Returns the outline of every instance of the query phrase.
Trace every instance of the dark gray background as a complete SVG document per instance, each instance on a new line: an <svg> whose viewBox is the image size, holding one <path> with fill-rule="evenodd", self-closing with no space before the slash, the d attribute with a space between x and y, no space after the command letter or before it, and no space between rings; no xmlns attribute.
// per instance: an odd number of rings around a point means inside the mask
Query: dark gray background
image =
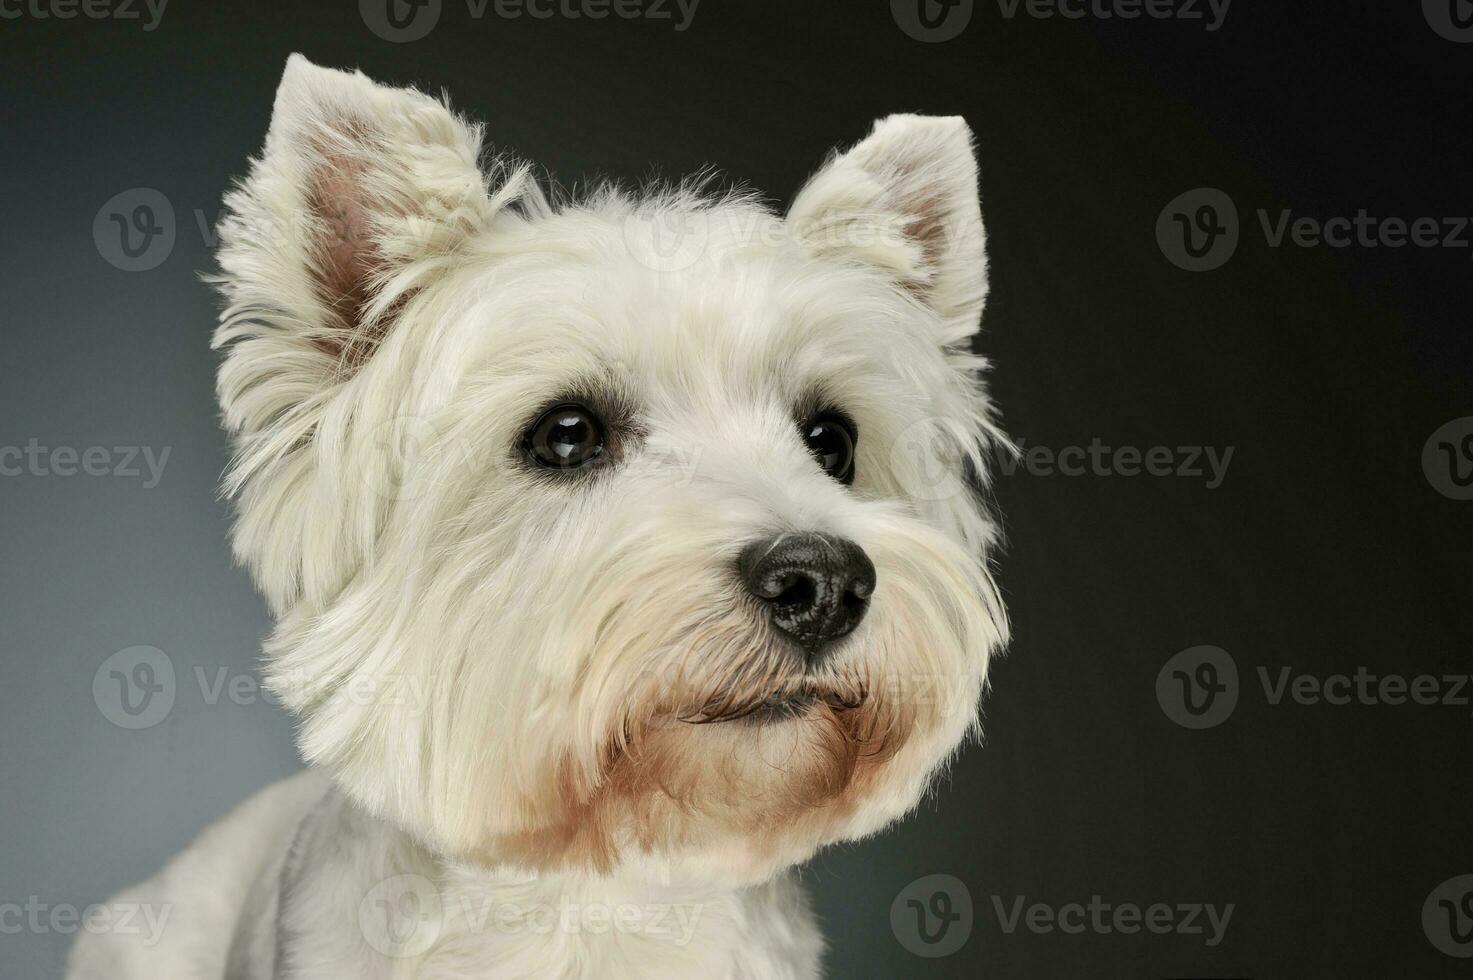
<svg viewBox="0 0 1473 980"><path fill-rule="evenodd" d="M825 854L807 872L831 941L833 977L1463 977L1469 962L1440 954L1422 929L1422 903L1441 882L1472 870L1469 706L1269 704L1255 672L1450 674L1472 670L1469 549L1473 504L1437 493L1421 469L1423 443L1443 423L1473 414L1470 248L1269 248L1253 212L1446 218L1471 213L1469 127L1473 48L1438 35L1416 2L1308 5L1236 0L1219 31L1185 20L1040 19L979 1L959 38L936 44L908 36L883 0L839 4L702 1L687 31L658 20L474 19L454 0L426 39L395 45L369 31L353 0L275 5L172 0L154 31L133 19L2 19L0 445L172 447L163 478L0 476L0 903L89 904L147 875L237 800L297 767L288 718L267 703L210 703L197 678L250 677L269 617L226 548L227 510L213 495L226 458L212 397L214 296L199 282L222 190L261 143L275 83L288 52L451 93L498 144L541 162L563 181L685 173L710 163L784 201L833 144L858 139L874 117L900 110L966 114L978 136L994 276L984 347L1009 430L1032 445L1236 446L1221 488L1200 479L1017 473L998 482L1012 546L1000 569L1017 629L1011 655L995 669L985 748L971 747L920 814L881 838ZM1225 941L1210 949L1199 935L1004 933L993 900L1063 905L1097 896L1112 903L1234 903ZM135 733L110 724L92 697L92 677L109 654L138 644L165 650L178 672L177 701L165 722ZM1157 248L1155 221L1168 201L1199 186L1227 191L1243 219L1238 252L1215 272L1183 272ZM1242 676L1238 709L1220 726L1197 732L1176 725L1156 701L1155 678L1170 656L1203 643L1227 649ZM960 951L932 961L914 957L891 929L890 903L909 882L934 872L953 875L968 888L977 917ZM93 234L94 215L118 192L156 188L175 209L174 249L153 271L125 272L108 263ZM57 976L70 936L28 929L0 936L0 976Z"/></svg>

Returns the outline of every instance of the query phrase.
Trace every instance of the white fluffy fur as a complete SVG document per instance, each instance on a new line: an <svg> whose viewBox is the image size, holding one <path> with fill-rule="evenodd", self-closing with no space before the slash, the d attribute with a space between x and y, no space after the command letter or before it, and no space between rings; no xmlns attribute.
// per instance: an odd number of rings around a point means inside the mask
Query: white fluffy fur
<svg viewBox="0 0 1473 980"><path fill-rule="evenodd" d="M1006 640L1005 617L987 569L995 527L960 473L985 479L984 456L997 439L970 348L985 298L984 240L969 131L960 119L894 115L818 172L782 219L746 195L708 196L691 187L633 195L606 188L578 201L553 201L524 167L503 161L481 168L481 133L433 98L290 59L263 152L228 201L221 234L220 402L238 453L226 486L240 506L233 542L278 616L267 650L267 679L300 718L299 746L316 771L248 802L136 893L180 909L158 948L129 948L130 936L88 938L75 951L71 977L312 977L816 977L822 943L789 869L824 844L871 834L908 811L975 722L988 656ZM772 638L733 580L734 559L745 543L782 531L822 531L856 540L873 559L879 583L867 618L818 678L837 689L864 688L884 753L839 764L850 729L805 717L756 727L686 726L672 719L718 686L772 669ZM548 402L575 390L628 413L613 463L585 479L552 480L525 465L517 450L523 430ZM545 902L699 908L688 942L652 934L501 931L458 914L478 901L524 909ZM430 947L394 958L366 943L358 909L379 882L410 873L430 883L445 913ZM799 438L794 415L816 399L843 408L860 431L856 483L845 488L821 472ZM672 226L696 234L688 260L672 264L655 243Z"/></svg>

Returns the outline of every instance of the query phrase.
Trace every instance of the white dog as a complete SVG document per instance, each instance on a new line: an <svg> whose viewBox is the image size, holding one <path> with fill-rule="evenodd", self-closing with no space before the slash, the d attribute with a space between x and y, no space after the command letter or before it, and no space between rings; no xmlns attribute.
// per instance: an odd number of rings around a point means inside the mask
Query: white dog
<svg viewBox="0 0 1473 980"><path fill-rule="evenodd" d="M169 915L161 937L89 936L74 949L69 976L107 980L621 977L800 978L820 976L823 943L792 869L825 844L871 835L908 811L975 724L989 656L1006 641L1005 616L988 570L996 529L974 491L997 434L970 346L986 295L984 241L970 131L960 119L893 115L814 175L783 219L745 195L709 195L693 184L630 196L610 187L570 202L550 197L526 167L502 160L481 169L481 132L436 99L292 57L280 87L264 152L228 199L220 237L219 399L238 453L226 489L239 500L234 544L277 616L264 667L269 683L300 720L299 745L312 769L260 793L205 833L157 877L116 898Z"/></svg>

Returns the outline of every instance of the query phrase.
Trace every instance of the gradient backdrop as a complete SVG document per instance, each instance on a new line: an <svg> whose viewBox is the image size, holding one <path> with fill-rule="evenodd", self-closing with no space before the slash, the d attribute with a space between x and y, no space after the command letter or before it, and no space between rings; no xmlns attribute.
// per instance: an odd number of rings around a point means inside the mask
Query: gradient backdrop
<svg viewBox="0 0 1473 980"><path fill-rule="evenodd" d="M262 143L276 79L289 52L450 93L499 145L541 162L562 182L681 174L711 164L785 202L827 151L893 110L964 114L977 132L993 272L984 339L1007 428L1034 453L997 484L1011 544L1000 568L1017 634L985 707L986 746L971 746L918 815L880 838L824 854L806 872L831 941L834 978L1466 977L1473 952L1472 707L1456 676L1472 672L1473 393L1469 232L1473 50L1459 0L1303 4L1239 0L1222 16L1201 0L1153 0L1154 17L1129 0L1095 0L1074 19L1039 1L700 2L693 13L645 0L642 17L511 17L458 0L399 9L416 41L392 40L383 0L236 4L172 0L159 17L135 0L72 9L65 0L0 0L0 215L0 748L0 977L57 977L69 939L67 914L146 876L240 798L297 767L289 719L252 689L267 613L226 548L228 513L214 492L227 456L212 400L214 297L202 283L222 191ZM1122 933L1115 910L1156 905L1187 931ZM1233 911L1221 936L1184 919L1195 903ZM1231 456L1225 473L1195 475L1181 446ZM1172 475L1132 474L1155 446L1170 447ZM1426 704L1388 702L1422 674ZM1320 226L1341 245L1310 244Z"/></svg>

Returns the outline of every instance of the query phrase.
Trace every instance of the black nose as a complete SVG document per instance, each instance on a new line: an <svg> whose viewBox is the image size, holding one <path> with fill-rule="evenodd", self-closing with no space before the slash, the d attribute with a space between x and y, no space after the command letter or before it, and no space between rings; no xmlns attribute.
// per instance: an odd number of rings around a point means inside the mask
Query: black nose
<svg viewBox="0 0 1473 980"><path fill-rule="evenodd" d="M768 607L772 625L798 642L812 656L825 644L850 633L864 617L877 580L874 566L863 550L849 539L811 533L789 533L749 544L740 555L739 570L747 589Z"/></svg>

